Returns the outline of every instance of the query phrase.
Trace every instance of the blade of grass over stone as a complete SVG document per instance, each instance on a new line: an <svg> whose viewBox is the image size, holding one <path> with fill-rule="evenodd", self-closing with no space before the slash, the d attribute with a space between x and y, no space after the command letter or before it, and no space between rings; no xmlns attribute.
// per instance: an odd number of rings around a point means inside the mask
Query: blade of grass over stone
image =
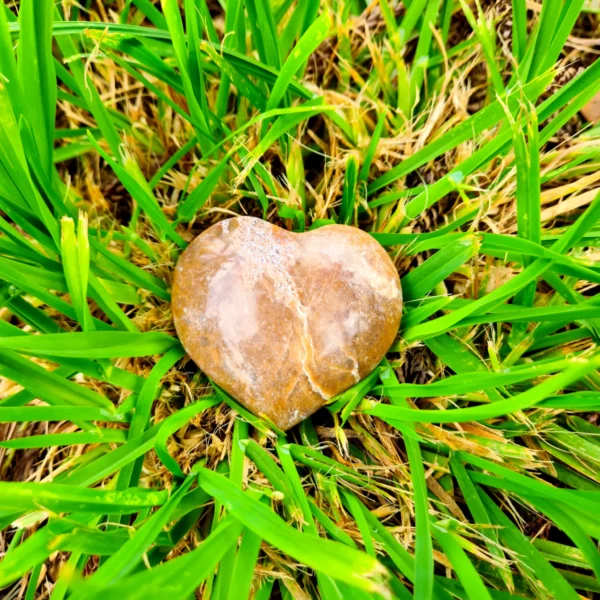
<svg viewBox="0 0 600 600"><path fill-rule="evenodd" d="M270 543L305 564L334 578L365 590L375 592L380 591L382 587L378 580L383 569L379 563L370 557L353 549L331 541L308 536L286 526L284 522L269 509L240 490L222 476L202 468L199 474L199 485L208 493L219 500L227 509L234 516L250 529Z"/></svg>

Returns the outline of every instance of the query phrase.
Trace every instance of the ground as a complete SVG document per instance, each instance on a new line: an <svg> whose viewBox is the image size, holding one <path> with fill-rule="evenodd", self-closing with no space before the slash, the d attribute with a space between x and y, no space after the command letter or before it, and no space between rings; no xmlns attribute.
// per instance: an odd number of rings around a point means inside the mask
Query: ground
<svg viewBox="0 0 600 600"><path fill-rule="evenodd" d="M9 0L0 16L0 598L7 598L241 598L592 598L600 592L600 451L599 300L600 131L585 108L600 91L600 27L596 5L578 0L471 2L444 0L317 2L162 0L69 1ZM212 224L234 215L254 215L297 233L334 222L364 229L386 248L400 275L405 302L400 331L386 358L372 375L283 436L220 390L187 358L177 339L171 318L170 291L175 263L188 243Z"/></svg>

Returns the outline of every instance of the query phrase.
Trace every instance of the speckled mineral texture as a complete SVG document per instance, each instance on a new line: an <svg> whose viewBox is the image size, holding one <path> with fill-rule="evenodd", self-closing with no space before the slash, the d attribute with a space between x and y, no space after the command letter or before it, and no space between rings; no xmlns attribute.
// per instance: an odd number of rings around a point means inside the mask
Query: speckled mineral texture
<svg viewBox="0 0 600 600"><path fill-rule="evenodd" d="M329 399L360 381L374 369L392 344L399 327L402 303L399 278L395 267L382 247L366 233L348 226L329 225L304 234L294 234L256 218L236 217L213 225L194 240L180 258L175 273L172 304L175 325L183 346L198 366L220 386L255 414L268 416L280 429L288 429L318 409Z"/></svg>

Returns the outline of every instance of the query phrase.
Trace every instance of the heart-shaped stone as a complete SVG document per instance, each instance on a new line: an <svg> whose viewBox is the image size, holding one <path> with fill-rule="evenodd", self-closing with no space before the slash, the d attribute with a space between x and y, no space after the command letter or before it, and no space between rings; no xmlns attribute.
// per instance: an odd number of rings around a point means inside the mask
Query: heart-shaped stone
<svg viewBox="0 0 600 600"><path fill-rule="evenodd" d="M208 376L253 413L267 416L281 429L286 430L310 415L331 398L360 381L374 369L392 344L400 323L402 300L398 273L384 249L367 233L349 226L330 225L302 234L292 233L256 218L237 217L214 224L194 240L182 255L176 267L172 298L173 317L179 337L188 354Z"/></svg>

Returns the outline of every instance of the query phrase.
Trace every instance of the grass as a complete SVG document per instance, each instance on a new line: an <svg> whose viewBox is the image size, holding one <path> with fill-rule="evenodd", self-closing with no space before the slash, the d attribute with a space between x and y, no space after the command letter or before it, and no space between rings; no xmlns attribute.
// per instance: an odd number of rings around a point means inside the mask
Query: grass
<svg viewBox="0 0 600 600"><path fill-rule="evenodd" d="M438 0L391 1L137 0L62 2L20 0L0 9L0 591L5 599L177 598L418 599L592 598L600 595L600 406L599 129L587 126L578 113L600 90L600 61L594 62L599 16L582 0L549 0L540 4ZM189 241L214 222L235 214L251 214L298 232L336 222L363 228L388 249L400 272L405 302L401 330L387 357L373 374L287 434L250 414L194 367L175 338L168 295L174 264Z"/></svg>

